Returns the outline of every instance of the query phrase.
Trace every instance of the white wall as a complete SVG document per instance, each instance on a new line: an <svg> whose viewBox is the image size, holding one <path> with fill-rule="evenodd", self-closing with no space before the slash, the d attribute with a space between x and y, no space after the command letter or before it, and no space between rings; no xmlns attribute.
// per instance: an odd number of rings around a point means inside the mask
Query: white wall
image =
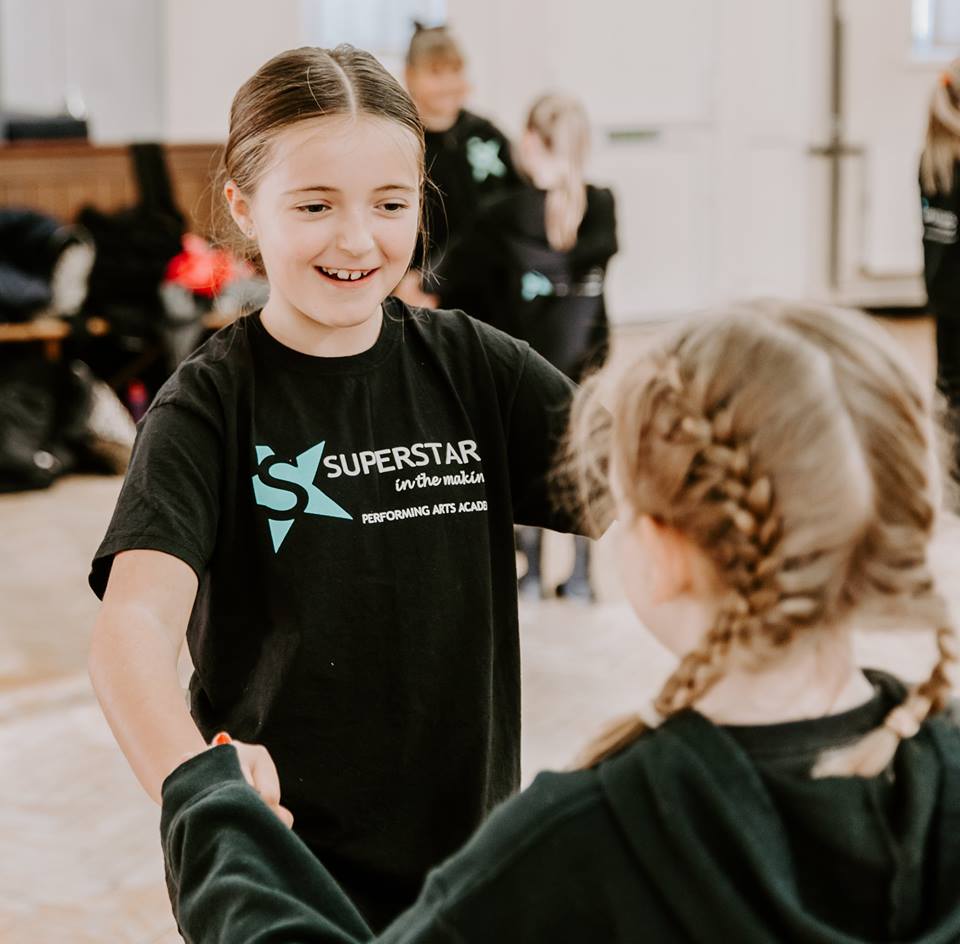
<svg viewBox="0 0 960 944"><path fill-rule="evenodd" d="M277 53L301 44L301 13L299 0L273 0L269 3L251 0L164 0L166 33L164 101L166 137L178 142L219 140L226 137L230 104L237 88L267 60Z"/></svg>
<svg viewBox="0 0 960 944"><path fill-rule="evenodd" d="M66 95L78 91L86 105L92 139L100 143L159 138L163 132L161 48L164 40L160 0L9 0L0 0L0 92L4 108L44 113L62 112Z"/></svg>
<svg viewBox="0 0 960 944"><path fill-rule="evenodd" d="M928 92L943 61L917 60L910 50L910 0L840 0L848 35L844 79L848 142L863 149L861 155L843 159L838 288L828 286L829 162L810 151L829 142L830 0L556 0L448 0L449 18L468 54L476 107L516 135L532 97L551 87L576 92L584 99L596 127L591 177L616 189L622 250L610 270L609 297L612 316L621 321L655 318L738 295L775 294L886 304L922 302L916 172ZM312 5L301 0L136 0L0 0L0 90L7 106L53 111L70 88L78 87L88 102L95 141L161 137L172 141L217 140L225 136L230 102L239 84L271 55L308 40Z"/></svg>
<svg viewBox="0 0 960 944"><path fill-rule="evenodd" d="M857 304L919 304L923 302L916 174L928 93L942 62L918 59L911 54L910 0L842 0L839 9L847 30L843 77L847 143L863 148L863 155L842 159L837 286L830 285L830 161L814 152L830 143L831 0L634 0L524 0L490 0L481 6L469 0L449 0L450 19L469 51L477 106L515 133L531 98L546 88L559 86L581 94L596 125L593 178L613 184L618 197L622 250L611 269L608 295L615 320L651 319L736 296L763 294L812 297ZM651 134L619 145L608 137L612 128L634 128Z"/></svg>
<svg viewBox="0 0 960 944"><path fill-rule="evenodd" d="M844 161L844 201L842 209L841 294L846 297L890 303L923 304L921 227L919 214L918 163L925 133L928 97L948 56L916 56L911 47L910 0L844 0L842 7L846 26L845 104L848 140L863 152Z"/></svg>
<svg viewBox="0 0 960 944"><path fill-rule="evenodd" d="M802 295L821 279L823 266L810 232L824 226L826 192L823 174L808 155L809 146L826 137L827 87L826 0L675 0L668 5L653 0L591 0L588 14L579 0L491 0L480 9L468 0L450 0L450 19L468 48L478 104L514 132L521 124L527 103L548 86L575 91L585 102L596 127L592 178L612 185L617 194L621 251L611 268L608 290L611 316L618 321L658 318L732 296L762 293ZM632 130L638 134L623 139L610 133Z"/></svg>

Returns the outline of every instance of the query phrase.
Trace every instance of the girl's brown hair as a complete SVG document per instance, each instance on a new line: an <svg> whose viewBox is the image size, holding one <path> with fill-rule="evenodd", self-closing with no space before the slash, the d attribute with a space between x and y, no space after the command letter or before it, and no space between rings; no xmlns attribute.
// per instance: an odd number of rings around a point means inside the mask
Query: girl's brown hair
<svg viewBox="0 0 960 944"><path fill-rule="evenodd" d="M960 157L960 59L953 61L941 75L930 99L928 123L924 148L921 158L921 184L923 192L930 195L937 193L949 194L953 190L955 177L955 166Z"/></svg>
<svg viewBox="0 0 960 944"><path fill-rule="evenodd" d="M584 108L578 100L568 96L552 93L540 97L530 109L526 127L543 141L546 148L562 165L562 174L558 183L547 192L545 225L548 242L554 250L565 251L573 246L586 209L586 187L584 179L584 166L589 146L589 123Z"/></svg>
<svg viewBox="0 0 960 944"><path fill-rule="evenodd" d="M902 621L935 629L939 654L932 672L877 729L855 744L821 758L813 775L875 775L887 766L901 737L909 737L929 714L943 709L952 688L946 671L958 654L946 603L934 585L926 556L940 498L931 408L884 331L859 314L786 304L754 303L690 321L629 368L596 376L577 394L567 451L582 506L594 520L609 517L609 476L612 468L631 514L651 516L692 539L713 563L726 596L713 625L667 680L653 704L663 719L695 704L737 658L754 664L773 657L801 632L826 631L869 607ZM648 726L635 717L606 732L589 749L585 762L592 764L632 743Z"/></svg>
<svg viewBox="0 0 960 944"><path fill-rule="evenodd" d="M464 65L464 58L460 47L446 26L427 27L414 20L414 33L410 41L406 56L406 66L413 69L438 64L460 70Z"/></svg>
<svg viewBox="0 0 960 944"><path fill-rule="evenodd" d="M332 49L305 47L285 51L266 62L236 93L231 108L228 138L223 152L219 177L220 185L232 179L242 193L252 195L268 163L272 139L276 133L303 120L331 116L373 116L395 121L414 135L417 143L421 186L420 203L422 215L424 167L424 131L416 107L399 82L369 53L345 44ZM239 257L248 259L261 268L256 243L240 234L233 224L223 200L218 228L219 241L227 244Z"/></svg>

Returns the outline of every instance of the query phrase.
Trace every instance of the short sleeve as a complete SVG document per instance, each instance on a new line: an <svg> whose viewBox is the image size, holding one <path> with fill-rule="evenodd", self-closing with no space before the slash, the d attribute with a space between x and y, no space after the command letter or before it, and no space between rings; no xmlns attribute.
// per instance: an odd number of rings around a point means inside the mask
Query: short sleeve
<svg viewBox="0 0 960 944"><path fill-rule="evenodd" d="M588 208L577 237L577 242L570 251L572 261L576 267L598 265L606 266L610 259L618 251L615 203L613 193L608 189L590 188L588 198Z"/></svg>
<svg viewBox="0 0 960 944"><path fill-rule="evenodd" d="M515 521L519 524L541 527L564 532L577 530L573 516L558 505L553 474L567 426L575 387L567 377L532 349L527 348L508 419L508 448Z"/></svg>
<svg viewBox="0 0 960 944"><path fill-rule="evenodd" d="M201 577L212 554L218 525L223 456L220 433L207 418L180 403L168 401L152 407L141 424L123 486L107 532L92 562L88 583L99 598L103 598L114 556L122 551L140 549L163 551L183 560Z"/></svg>

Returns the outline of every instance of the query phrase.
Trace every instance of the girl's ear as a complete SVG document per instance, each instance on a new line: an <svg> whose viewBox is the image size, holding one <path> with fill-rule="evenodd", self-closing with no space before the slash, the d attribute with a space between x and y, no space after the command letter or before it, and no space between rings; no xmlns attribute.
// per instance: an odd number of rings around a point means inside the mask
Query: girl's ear
<svg viewBox="0 0 960 944"><path fill-rule="evenodd" d="M226 182L224 186L224 195L227 201L231 215L241 232L249 238L255 238L255 230L248 201L232 179Z"/></svg>
<svg viewBox="0 0 960 944"><path fill-rule="evenodd" d="M692 582L692 569L691 548L685 537L675 529L656 521L651 517L644 515L636 523L640 538L644 545L647 559L650 566L649 581L650 603L656 605L669 602L688 590Z"/></svg>

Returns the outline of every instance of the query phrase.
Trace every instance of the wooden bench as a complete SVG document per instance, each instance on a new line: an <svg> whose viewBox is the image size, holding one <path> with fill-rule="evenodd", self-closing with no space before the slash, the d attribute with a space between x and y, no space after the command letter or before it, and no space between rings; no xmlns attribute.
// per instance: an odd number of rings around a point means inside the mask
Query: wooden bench
<svg viewBox="0 0 960 944"><path fill-rule="evenodd" d="M129 149L124 146L100 146L77 142L0 145L0 206L30 208L68 222L73 220L81 208L90 205L106 213L134 205L138 197ZM188 230L207 236L212 232L214 201L221 197L213 192L213 184L219 163L221 146L216 144L177 144L164 147L176 202L186 218ZM62 341L73 332L69 321L43 315L25 323L0 323L0 343L42 343L47 357L58 358ZM105 334L110 328L103 319L89 318L85 327L91 335Z"/></svg>

